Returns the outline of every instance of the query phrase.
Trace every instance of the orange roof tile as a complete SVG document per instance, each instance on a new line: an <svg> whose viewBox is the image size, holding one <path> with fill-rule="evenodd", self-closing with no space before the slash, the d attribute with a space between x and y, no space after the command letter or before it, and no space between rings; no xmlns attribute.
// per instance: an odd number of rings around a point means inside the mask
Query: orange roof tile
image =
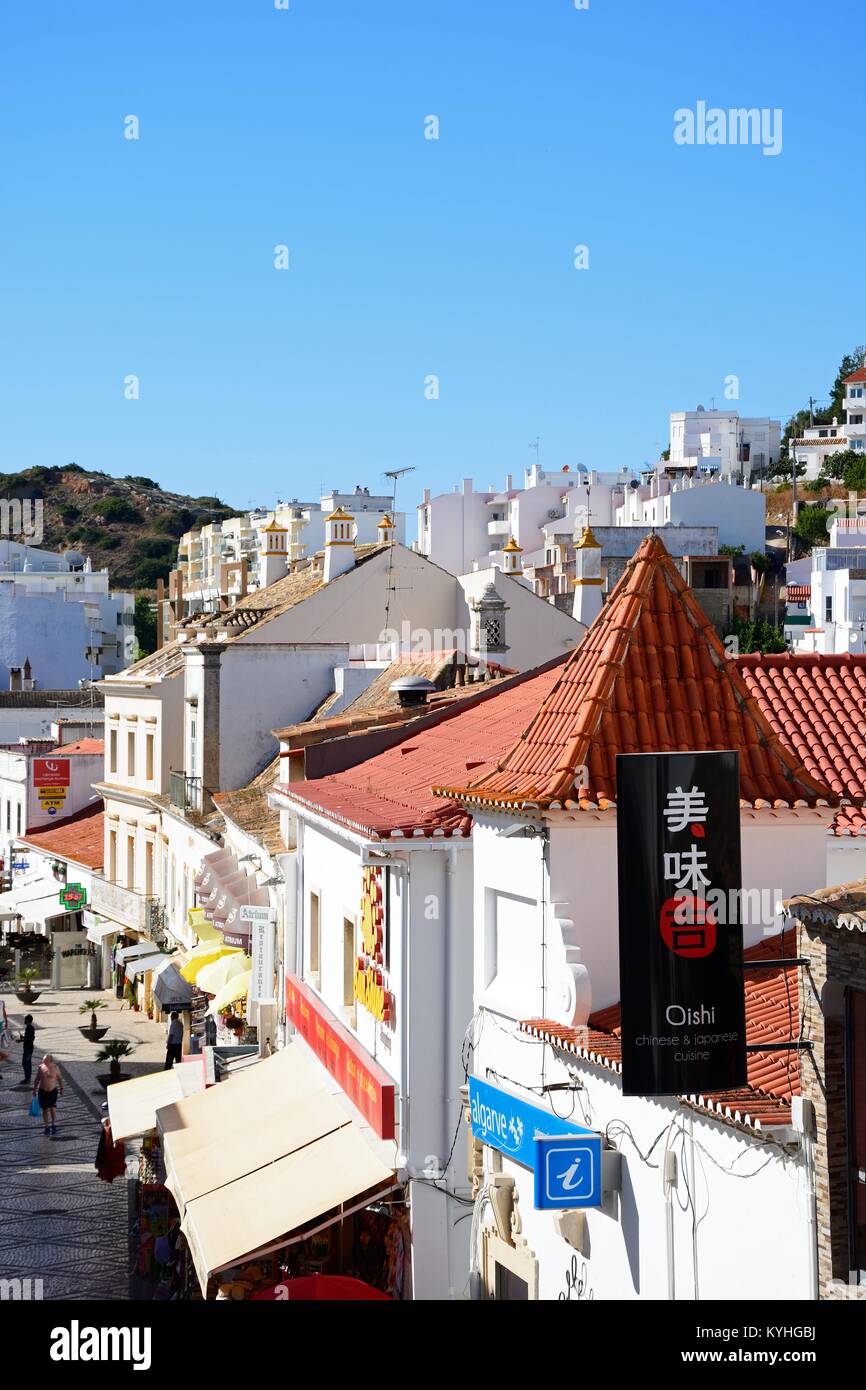
<svg viewBox="0 0 866 1390"><path fill-rule="evenodd" d="M764 655L750 654L737 658L736 665L764 717L810 776L825 783L838 796L862 803L866 794L866 655L792 653ZM834 819L833 833L840 836L866 834L866 816L861 808L853 805L842 808Z"/></svg>
<svg viewBox="0 0 866 1390"><path fill-rule="evenodd" d="M747 1086L735 1090L709 1095L682 1097L690 1104L718 1118L754 1128L791 1124L791 1099L800 1093L799 1053L794 1050L747 1053ZM798 966L777 966L764 970L746 971L744 981L747 1041L751 1044L785 1042L799 1038ZM518 1026L524 1032L583 1059L621 1073L620 1007L617 1003L592 1015L586 1028L569 1027L546 1019L525 1020ZM796 956L796 932L789 930L743 952L748 962Z"/></svg>
<svg viewBox="0 0 866 1390"><path fill-rule="evenodd" d="M491 771L459 784L440 782L438 793L467 801L508 805L603 809L615 804L617 753L735 750L740 754L740 792L743 802L754 805L836 804L837 800L818 778L811 776L773 730L658 536L651 535L643 542L579 647L571 653L551 691L520 737Z"/></svg>
<svg viewBox="0 0 866 1390"><path fill-rule="evenodd" d="M76 755L102 755L104 751L104 740L96 738L86 738L67 745L57 745L52 751L63 756Z"/></svg>
<svg viewBox="0 0 866 1390"><path fill-rule="evenodd" d="M494 765L555 681L567 657L562 656L537 671L465 689L467 697L446 708L438 722L407 737L393 748L342 772L318 779L280 786L280 793L338 822L374 836L468 835L472 816L457 802L434 797L431 785L443 775L457 779Z"/></svg>
<svg viewBox="0 0 866 1390"><path fill-rule="evenodd" d="M866 364L857 369L850 375L843 380L846 383L866 382Z"/></svg>
<svg viewBox="0 0 866 1390"><path fill-rule="evenodd" d="M19 841L46 853L50 853L96 870L102 869L104 856L104 814L101 803L86 808L49 826L31 830L24 836L19 837Z"/></svg>

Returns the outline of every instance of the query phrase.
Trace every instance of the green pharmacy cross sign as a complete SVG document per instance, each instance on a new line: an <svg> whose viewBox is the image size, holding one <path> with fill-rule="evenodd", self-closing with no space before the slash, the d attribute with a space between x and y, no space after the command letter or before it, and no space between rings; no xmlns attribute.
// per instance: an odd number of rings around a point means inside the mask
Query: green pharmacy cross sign
<svg viewBox="0 0 866 1390"><path fill-rule="evenodd" d="M72 883L67 885L59 892L59 900L67 911L74 911L83 907L87 901L87 891L81 884Z"/></svg>

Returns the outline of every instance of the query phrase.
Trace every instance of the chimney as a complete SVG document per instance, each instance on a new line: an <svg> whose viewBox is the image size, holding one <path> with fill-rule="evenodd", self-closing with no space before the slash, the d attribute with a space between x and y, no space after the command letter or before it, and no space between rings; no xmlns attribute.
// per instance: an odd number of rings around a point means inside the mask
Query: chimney
<svg viewBox="0 0 866 1390"><path fill-rule="evenodd" d="M422 676L408 676L397 679L389 685L389 690L397 695L401 708L408 708L426 705L429 694L435 693L437 688L433 682Z"/></svg>
<svg viewBox="0 0 866 1390"><path fill-rule="evenodd" d="M326 533L324 567L324 580L326 584L343 573L354 567L355 557L353 533L354 529L354 522L350 514L338 507L326 520Z"/></svg>
<svg viewBox="0 0 866 1390"><path fill-rule="evenodd" d="M519 575L523 574L521 558L523 551L512 536L502 550L502 573L513 575Z"/></svg>
<svg viewBox="0 0 866 1390"><path fill-rule="evenodd" d="M382 544L390 544L395 540L396 526L390 515L387 512L383 517L378 526L379 539Z"/></svg>
<svg viewBox="0 0 866 1390"><path fill-rule="evenodd" d="M22 675L20 667L10 667L9 674L9 688L10 692L16 692L22 690Z"/></svg>
<svg viewBox="0 0 866 1390"><path fill-rule="evenodd" d="M262 529L259 555L260 587L265 588L285 577L288 572L287 528L280 526L275 519Z"/></svg>

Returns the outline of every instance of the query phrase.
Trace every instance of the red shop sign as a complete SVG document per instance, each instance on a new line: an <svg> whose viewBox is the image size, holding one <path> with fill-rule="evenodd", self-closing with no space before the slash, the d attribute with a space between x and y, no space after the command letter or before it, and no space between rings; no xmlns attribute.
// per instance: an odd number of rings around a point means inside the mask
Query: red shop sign
<svg viewBox="0 0 866 1390"><path fill-rule="evenodd" d="M70 763L68 758L35 758L33 764L33 783L34 787L70 785Z"/></svg>
<svg viewBox="0 0 866 1390"><path fill-rule="evenodd" d="M348 1097L382 1139L393 1139L395 1135L395 1084L388 1074L371 1059L310 989L296 976L289 974L286 978L286 1009L288 1018L327 1069L337 1080Z"/></svg>

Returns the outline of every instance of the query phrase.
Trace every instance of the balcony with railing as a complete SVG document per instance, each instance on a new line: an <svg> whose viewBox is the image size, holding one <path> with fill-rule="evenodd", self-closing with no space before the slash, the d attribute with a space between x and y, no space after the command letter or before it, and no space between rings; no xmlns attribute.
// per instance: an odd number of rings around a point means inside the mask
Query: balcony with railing
<svg viewBox="0 0 866 1390"><path fill-rule="evenodd" d="M182 771L171 770L169 776L169 799L171 806L185 814L190 811L200 812L202 803L202 785L201 778L189 775Z"/></svg>

